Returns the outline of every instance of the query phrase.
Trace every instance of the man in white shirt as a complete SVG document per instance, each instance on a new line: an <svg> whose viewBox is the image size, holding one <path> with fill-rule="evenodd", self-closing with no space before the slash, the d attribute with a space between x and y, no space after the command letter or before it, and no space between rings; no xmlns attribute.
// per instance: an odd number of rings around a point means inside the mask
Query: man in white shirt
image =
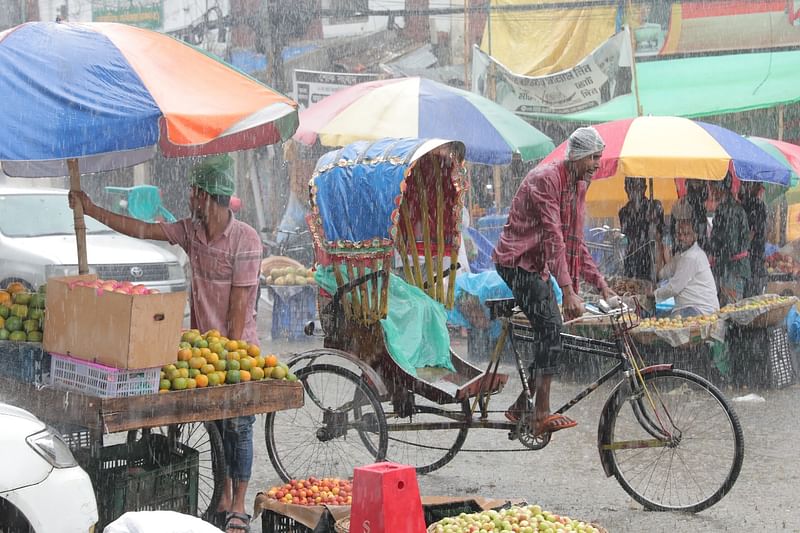
<svg viewBox="0 0 800 533"><path fill-rule="evenodd" d="M712 314L719 311L719 305L714 278L706 254L697 243L697 236L690 216L682 217L673 210L673 217L678 215L676 225L676 243L677 251L670 261L662 268L659 274L659 279L669 279L665 285L656 290L655 295L656 301L660 302L675 297L675 307L673 312L686 316Z"/></svg>

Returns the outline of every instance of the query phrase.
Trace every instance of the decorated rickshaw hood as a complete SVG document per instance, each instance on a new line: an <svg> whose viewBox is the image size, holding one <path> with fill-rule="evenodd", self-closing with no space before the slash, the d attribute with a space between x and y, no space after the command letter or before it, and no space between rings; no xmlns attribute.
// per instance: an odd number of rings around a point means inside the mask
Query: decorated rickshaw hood
<svg viewBox="0 0 800 533"><path fill-rule="evenodd" d="M328 253L340 254L361 253L378 255L387 253L394 245L396 226L399 219L399 207L407 187L406 180L414 166L427 154L436 151L445 156L449 178L456 195L450 195L448 206L450 210L460 209L464 183L461 171L465 148L462 142L439 139L388 138L375 141L360 141L327 153L319 159L310 183L311 214L309 223L318 245ZM457 232L452 238L458 239Z"/></svg>

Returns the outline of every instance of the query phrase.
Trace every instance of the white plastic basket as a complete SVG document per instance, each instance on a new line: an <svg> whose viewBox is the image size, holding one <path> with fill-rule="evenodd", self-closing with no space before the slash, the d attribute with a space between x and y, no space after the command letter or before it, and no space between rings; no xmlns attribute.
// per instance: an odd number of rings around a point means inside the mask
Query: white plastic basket
<svg viewBox="0 0 800 533"><path fill-rule="evenodd" d="M51 352L52 359L50 376L51 384L56 388L80 392L99 397L106 398L152 394L158 393L160 377L160 367L141 369L119 369Z"/></svg>

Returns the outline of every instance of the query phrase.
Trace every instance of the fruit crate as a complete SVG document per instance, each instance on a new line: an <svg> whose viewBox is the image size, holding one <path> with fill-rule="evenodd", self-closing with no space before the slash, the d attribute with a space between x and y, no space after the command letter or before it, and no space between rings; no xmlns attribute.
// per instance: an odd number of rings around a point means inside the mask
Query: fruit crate
<svg viewBox="0 0 800 533"><path fill-rule="evenodd" d="M199 451L183 444L170 441L167 436L152 433L148 438L129 444L121 444L99 448L97 455L93 455L87 450L81 450L75 454L78 461L90 476L96 495L99 518L98 531L102 531L103 527L129 511L169 510L196 516L198 503L199 465Z"/></svg>
<svg viewBox="0 0 800 533"><path fill-rule="evenodd" d="M50 383L54 388L80 392L103 398L108 398L152 394L158 393L160 377L160 368L134 369L119 369L70 357L65 355L53 353L51 356Z"/></svg>
<svg viewBox="0 0 800 533"><path fill-rule="evenodd" d="M38 385L47 382L47 375L50 370L50 354L44 351L41 343L14 341L0 341L0 375L24 382Z"/></svg>
<svg viewBox="0 0 800 533"><path fill-rule="evenodd" d="M309 528L290 517L264 508L262 515L262 533L333 533L333 520L329 512L325 512L319 523L314 529Z"/></svg>

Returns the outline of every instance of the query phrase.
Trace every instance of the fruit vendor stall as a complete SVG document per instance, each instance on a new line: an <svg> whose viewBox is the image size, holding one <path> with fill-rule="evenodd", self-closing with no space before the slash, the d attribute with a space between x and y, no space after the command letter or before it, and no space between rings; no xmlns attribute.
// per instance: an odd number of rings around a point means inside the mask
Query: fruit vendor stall
<svg viewBox="0 0 800 533"><path fill-rule="evenodd" d="M222 490L224 467L221 437L214 420L297 408L303 404L303 389L286 365L273 354L263 353L258 345L222 336L218 331L181 330L186 293L161 294L146 287L95 279L93 275L50 279L46 287L32 293L13 286L0 293L0 317L7 315L0 330L0 356L0 400L28 410L60 431L78 461L91 476L96 491L101 523L106 524L127 510L166 509L203 516L209 509L215 509ZM43 319L29 318L46 305L50 307Z"/></svg>

